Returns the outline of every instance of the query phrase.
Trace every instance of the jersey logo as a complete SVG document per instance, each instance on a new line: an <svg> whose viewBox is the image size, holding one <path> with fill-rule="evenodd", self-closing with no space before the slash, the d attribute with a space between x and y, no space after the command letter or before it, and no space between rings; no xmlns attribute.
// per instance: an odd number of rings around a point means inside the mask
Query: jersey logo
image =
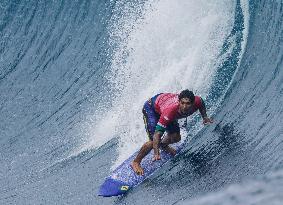
<svg viewBox="0 0 283 205"><path fill-rule="evenodd" d="M165 128L167 127L159 122L156 124L164 128Z"/></svg>

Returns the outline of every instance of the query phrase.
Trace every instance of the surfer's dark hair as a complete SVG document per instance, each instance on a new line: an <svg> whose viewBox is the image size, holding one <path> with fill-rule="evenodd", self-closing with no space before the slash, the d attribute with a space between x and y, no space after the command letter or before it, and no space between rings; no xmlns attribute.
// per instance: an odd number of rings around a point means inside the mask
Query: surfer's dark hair
<svg viewBox="0 0 283 205"><path fill-rule="evenodd" d="M181 92L179 95L179 100L181 100L183 98L189 98L192 103L194 103L195 97L193 92L187 89L182 91Z"/></svg>

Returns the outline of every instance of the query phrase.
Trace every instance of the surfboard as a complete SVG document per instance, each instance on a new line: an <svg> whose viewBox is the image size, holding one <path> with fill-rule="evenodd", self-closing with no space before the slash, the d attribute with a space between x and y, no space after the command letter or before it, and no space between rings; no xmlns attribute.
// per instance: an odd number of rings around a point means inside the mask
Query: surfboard
<svg viewBox="0 0 283 205"><path fill-rule="evenodd" d="M124 194L134 187L138 185L151 175L162 166L166 162L173 158L173 156L161 150L160 156L161 154L161 160L156 161L152 163L153 149L142 161L141 165L144 170L144 175L142 176L136 174L131 167L131 163L134 159L138 153L138 151L132 155L120 165L106 178L104 182L100 187L98 194L99 196L108 197L123 195ZM179 153L184 146L185 142L177 143L169 146L175 147L177 153L175 156Z"/></svg>

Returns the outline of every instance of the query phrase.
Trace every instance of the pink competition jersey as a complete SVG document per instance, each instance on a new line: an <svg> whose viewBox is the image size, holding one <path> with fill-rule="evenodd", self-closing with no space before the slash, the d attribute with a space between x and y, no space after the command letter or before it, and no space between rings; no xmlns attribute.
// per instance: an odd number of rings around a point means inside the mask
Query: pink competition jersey
<svg viewBox="0 0 283 205"><path fill-rule="evenodd" d="M195 102L194 106L192 106L190 111L189 114L185 115L181 115L181 113L179 113L179 105L178 94L168 93L163 93L158 96L155 101L155 105L154 106L157 113L160 114L160 119L159 117L158 125L163 126L161 127L166 128L168 124L175 120L187 117L192 114L200 108L201 108L201 100L199 96L195 96Z"/></svg>

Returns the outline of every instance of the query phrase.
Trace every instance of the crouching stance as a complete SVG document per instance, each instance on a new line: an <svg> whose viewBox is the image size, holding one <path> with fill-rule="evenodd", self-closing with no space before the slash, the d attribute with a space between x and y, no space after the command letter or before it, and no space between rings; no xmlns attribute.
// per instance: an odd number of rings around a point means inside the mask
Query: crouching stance
<svg viewBox="0 0 283 205"><path fill-rule="evenodd" d="M199 109L201 115L203 119L203 124L208 124L214 122L208 117L207 117L205 104L201 97L197 96L194 96L193 92L188 90L183 90L180 94L168 93L164 93L158 94L146 101L143 107L143 114L145 125L146 130L149 138L149 141L144 144L136 157L133 161L131 165L134 171L139 175L143 175L144 171L141 166L141 162L144 157L154 148L154 154L153 161L161 160L159 148L173 155L176 155L176 150L168 145L181 141L180 129L177 119L185 118L191 115ZM161 139L165 131L168 134Z"/></svg>

